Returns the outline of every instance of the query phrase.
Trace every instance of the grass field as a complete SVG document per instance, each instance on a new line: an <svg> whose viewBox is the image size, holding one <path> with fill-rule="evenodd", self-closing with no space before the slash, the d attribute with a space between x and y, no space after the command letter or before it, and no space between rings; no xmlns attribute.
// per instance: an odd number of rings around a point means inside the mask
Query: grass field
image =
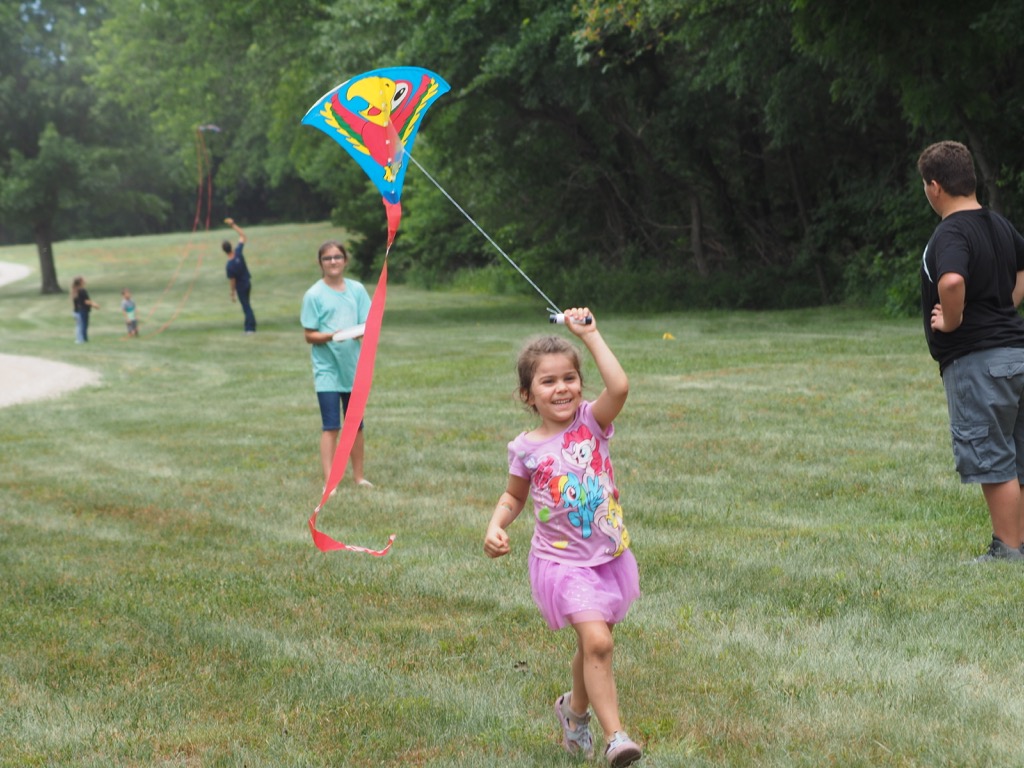
<svg viewBox="0 0 1024 768"><path fill-rule="evenodd" d="M549 633L532 604L525 569L531 523L526 515L512 527L513 555L495 562L482 555L482 533L506 476L505 443L533 421L513 400L513 359L524 337L550 330L539 299L391 288L367 417L367 491L346 480L318 521L327 534L374 548L398 534L387 558L315 550L305 523L319 498L318 415L298 314L302 293L317 277L315 247L335 231L326 225L254 227L247 231L259 333L243 336L241 310L229 301L219 233L58 243L60 283L83 273L101 310L93 314L88 345L75 345L68 297L41 297L34 247L0 248L0 260L33 266L32 277L0 289L0 352L78 364L100 372L103 382L64 397L0 409L0 766L578 766L561 751L550 702L567 687L572 632ZM605 336L631 376L632 391L612 443L623 504L645 593L617 632L616 668L625 725L646 748L645 766L1023 766L1022 567L963 565L987 545L990 530L978 488L961 487L952 469L941 384L916 320L889 320L842 308L776 313L601 314L599 297L555 297L593 306ZM124 285L138 301L142 338L125 340L118 303Z"/></svg>

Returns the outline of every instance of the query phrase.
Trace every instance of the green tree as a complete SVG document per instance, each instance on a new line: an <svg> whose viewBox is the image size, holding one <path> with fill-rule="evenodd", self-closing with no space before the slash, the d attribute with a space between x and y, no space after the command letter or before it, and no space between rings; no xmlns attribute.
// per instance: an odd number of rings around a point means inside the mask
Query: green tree
<svg viewBox="0 0 1024 768"><path fill-rule="evenodd" d="M144 5L130 0L109 0L113 12L96 33L98 66L92 82L126 114L149 125L162 154L176 160L178 177L195 176L195 133L200 125L214 124L221 132L206 134L217 206L230 209L235 217L253 220L301 220L324 217L328 209L324 198L300 177L292 150L292 138L304 110L318 95L310 72L316 67L308 52L317 24L327 17L323 2L304 0L208 3L204 0L172 0Z"/></svg>
<svg viewBox="0 0 1024 768"><path fill-rule="evenodd" d="M843 192L830 202L832 233L840 232L849 246L848 271L859 283L872 282L880 287L888 306L899 313L915 310L919 255L934 221L922 197L913 162L925 144L942 139L959 139L970 146L979 170L979 195L983 202L1014 217L1024 207L1024 152L1020 144L1020 114L1024 104L1024 4L1019 0L986 0L969 4L945 0L925 6L909 2L848 6L795 0L794 5L794 35L799 48L819 66L828 79L831 102L847 110L848 122L880 142L860 148L864 161L835 169L843 173ZM902 132L902 144L891 137Z"/></svg>
<svg viewBox="0 0 1024 768"><path fill-rule="evenodd" d="M0 153L0 217L14 232L29 229L38 249L43 293L60 293L53 256L54 225L62 207L70 204L69 195L87 173L90 157L76 137L81 135L82 117L88 114L89 103L83 83L87 44L86 23L98 23L99 10L94 4L73 2L4 3L0 28L3 70L0 103L4 115Z"/></svg>
<svg viewBox="0 0 1024 768"><path fill-rule="evenodd" d="M827 69L831 80L831 94L863 125L877 120L879 107L892 94L906 122L923 137L957 139L969 144L979 167L983 192L992 208L1003 209L1002 190L1009 186L1019 191L1018 176L1012 169L1021 167L1024 153L1019 147L1020 112L1024 104L1024 5L1020 0L985 0L969 3L946 0L925 5L905 1L885 4L862 4L855 7L795 0L794 30L801 48Z"/></svg>
<svg viewBox="0 0 1024 768"><path fill-rule="evenodd" d="M214 122L223 131L207 135L217 207L248 221L331 219L364 235L355 252L363 266L382 259L385 228L380 198L353 161L328 138L298 122L317 97L343 80L376 67L411 64L436 71L453 86L423 122L415 158L455 201L561 303L593 302L626 307L787 306L843 300L892 301L877 285L905 286L910 252L932 221L913 191L913 159L924 142L963 137L976 153L988 202L1009 212L1024 203L1024 159L1016 116L1023 104L1024 0L851 5L790 0L404 0L160 0L41 0L0 6L0 238L33 237L39 246L45 290L59 290L52 258L53 238L182 228L194 220L197 126ZM431 284L482 267L497 286L527 287L420 169L410 168L403 197L405 217L391 261L394 276Z"/></svg>
<svg viewBox="0 0 1024 768"><path fill-rule="evenodd" d="M568 296L584 290L625 305L683 303L690 296L707 298L706 283L728 275L721 290L722 303L756 305L772 300L806 303L833 299L840 268L819 250L812 235L814 205L826 191L819 167L806 167L828 154L826 137L803 132L829 107L826 82L808 60L793 52L789 3L734 0L675 2L528 2L514 3L465 2L438 11L429 2L415 3L416 31L402 49L433 58L457 84L458 94L432 125L432 144L444 169L462 184L476 211L510 243L528 267ZM415 246L420 259L443 265L453 244L470 244L472 237L419 238ZM481 250L457 253L455 263L473 263ZM765 290L765 275L788 291ZM432 220L452 221L434 207ZM613 300L602 284L617 283ZM832 114L829 127L843 124Z"/></svg>
<svg viewBox="0 0 1024 768"><path fill-rule="evenodd" d="M133 132L125 120L97 96L87 81L92 68L90 35L105 17L105 6L99 2L40 0L0 5L0 123L0 220L13 238L30 237L37 245L43 294L60 292L52 243L59 238L108 232L111 222L131 216L159 216L162 204L149 179L160 179L159 163L148 163L149 176L142 171L136 147L129 143Z"/></svg>

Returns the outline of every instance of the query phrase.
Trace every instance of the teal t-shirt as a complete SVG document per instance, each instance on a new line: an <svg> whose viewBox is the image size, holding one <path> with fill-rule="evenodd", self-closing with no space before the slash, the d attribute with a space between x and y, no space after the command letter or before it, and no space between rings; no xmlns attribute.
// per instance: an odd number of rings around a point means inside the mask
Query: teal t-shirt
<svg viewBox="0 0 1024 768"><path fill-rule="evenodd" d="M361 282L345 278L345 291L337 291L331 288L321 279L305 293L302 303L300 319L303 328L323 332L334 332L366 322L370 306L370 297ZM361 343L358 339L310 345L315 389L318 392L348 392L352 390Z"/></svg>

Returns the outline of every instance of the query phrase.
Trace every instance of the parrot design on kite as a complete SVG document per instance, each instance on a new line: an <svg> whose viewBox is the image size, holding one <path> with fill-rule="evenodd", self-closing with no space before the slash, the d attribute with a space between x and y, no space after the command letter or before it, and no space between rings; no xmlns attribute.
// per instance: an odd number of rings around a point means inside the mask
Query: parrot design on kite
<svg viewBox="0 0 1024 768"><path fill-rule="evenodd" d="M414 86L410 83L377 76L364 78L352 84L344 95L349 103L361 98L367 105L355 114L343 105L338 93L334 94L324 107L326 122L345 134L347 139L360 151L369 155L383 170L383 181L388 184L394 184L401 169L405 143L412 123L410 118L425 101L432 88L435 92L438 85L423 74L415 92L411 92ZM346 127L341 126L336 118L343 120Z"/></svg>
<svg viewBox="0 0 1024 768"><path fill-rule="evenodd" d="M438 75L418 67L394 67L367 72L339 85L320 98L303 117L302 123L314 126L326 133L349 152L381 192L388 218L388 248L392 243L401 218L400 198L407 164L407 155L411 150L422 117L435 99L449 90L449 85Z"/></svg>

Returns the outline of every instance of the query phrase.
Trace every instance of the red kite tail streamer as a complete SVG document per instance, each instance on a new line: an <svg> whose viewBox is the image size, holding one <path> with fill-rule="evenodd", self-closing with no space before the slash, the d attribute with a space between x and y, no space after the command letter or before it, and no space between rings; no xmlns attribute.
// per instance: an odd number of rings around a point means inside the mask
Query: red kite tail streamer
<svg viewBox="0 0 1024 768"><path fill-rule="evenodd" d="M321 500L308 521L314 544L321 552L340 550L364 553L379 557L386 555L391 547L396 535L391 534L385 547L379 550L343 543L318 530L316 526L317 516L343 477L364 413L372 383L376 354L386 300L387 284L387 261L386 257L372 300L367 318L350 399L346 411L338 446Z"/></svg>
<svg viewBox="0 0 1024 768"><path fill-rule="evenodd" d="M386 253L389 253L400 225L402 210L400 201L392 203L386 198L382 198L384 206L386 210L387 222L387 242Z"/></svg>

